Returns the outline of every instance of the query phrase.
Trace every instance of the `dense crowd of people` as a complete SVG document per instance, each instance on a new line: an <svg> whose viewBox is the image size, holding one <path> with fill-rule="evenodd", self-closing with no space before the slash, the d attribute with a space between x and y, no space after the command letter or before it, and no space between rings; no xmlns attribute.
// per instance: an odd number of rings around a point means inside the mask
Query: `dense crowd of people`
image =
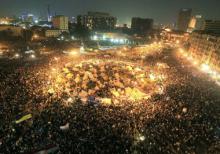
<svg viewBox="0 0 220 154"><path fill-rule="evenodd" d="M79 78L79 85L76 75L83 72L85 70L96 68L94 71L100 71L99 65L90 63L77 68L67 65L67 59L61 57L60 62L56 64L56 60L31 62L6 62L0 66L0 153L33 153L47 150L54 153L211 153L220 153L220 121L219 116L220 88L211 81L209 81L205 75L194 70L183 60L176 57L174 53L165 49L159 49L159 52L146 52L150 49L146 48L129 50L116 54L110 52L106 57L106 53L87 56L87 59L114 60L120 64L120 61L133 62L142 66L150 66L153 68L159 64L163 64L163 73L167 75L167 79L156 84L165 87L159 92L150 93L148 88L145 92L151 94L150 99L136 100L124 99L120 100L120 105L112 104L105 105L97 101L95 101L87 94L88 99L84 100L80 94L70 95L81 89L80 83L83 85L83 75ZM132 86L132 81L139 79L132 78L129 84L125 84L127 75L132 75L131 70L118 70L121 69L118 65L108 63L108 66L103 64L104 71L93 73L97 76L95 81L104 82L105 78L110 83L109 76L113 76L111 80L118 79L124 86ZM109 84L105 87L103 87L92 93L95 97L112 98L114 93L111 93L110 88L114 88L115 84ZM65 76L65 81L51 89L55 82L55 77L60 77L60 72L56 72L59 67ZM15 121L28 114L32 114L31 118L18 123ZM83 90L89 91L88 87L95 88L94 82L89 82ZM85 80L89 79L92 74L88 74ZM69 83L67 87L62 84ZM121 88L118 84L116 88Z"/></svg>

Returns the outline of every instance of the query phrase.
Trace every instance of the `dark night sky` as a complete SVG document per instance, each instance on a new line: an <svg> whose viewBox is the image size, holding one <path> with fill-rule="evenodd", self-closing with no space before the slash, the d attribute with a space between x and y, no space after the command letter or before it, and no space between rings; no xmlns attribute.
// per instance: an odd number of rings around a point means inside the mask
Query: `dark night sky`
<svg viewBox="0 0 220 154"><path fill-rule="evenodd" d="M63 14L69 16L75 16L81 13L85 13L88 11L101 11L108 12L117 17L118 17L119 23L130 23L130 19L134 16L154 18L156 22L165 23L176 22L177 13L180 8L192 8L195 14L202 14L205 18L220 19L220 0L0 0L0 16L5 16L18 15L23 12L27 11L36 15L41 16L45 16L47 12L47 4L51 4L51 12L59 14Z"/></svg>

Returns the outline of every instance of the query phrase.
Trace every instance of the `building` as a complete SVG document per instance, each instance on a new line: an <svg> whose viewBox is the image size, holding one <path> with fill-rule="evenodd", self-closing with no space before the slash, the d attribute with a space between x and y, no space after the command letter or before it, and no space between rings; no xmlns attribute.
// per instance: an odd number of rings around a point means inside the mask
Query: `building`
<svg viewBox="0 0 220 154"><path fill-rule="evenodd" d="M189 34L185 32L181 31L174 30L168 29L166 29L161 32L161 36L164 41L173 42L177 44L181 44L183 45L187 42L189 38Z"/></svg>
<svg viewBox="0 0 220 154"><path fill-rule="evenodd" d="M215 33L220 33L220 20L205 20L203 28L204 31L209 31Z"/></svg>
<svg viewBox="0 0 220 154"><path fill-rule="evenodd" d="M22 22L34 23L34 18L35 18L33 14L25 12L25 13L22 14L20 18Z"/></svg>
<svg viewBox="0 0 220 154"><path fill-rule="evenodd" d="M45 37L52 37L56 38L60 36L62 34L62 30L56 29L49 29L45 31Z"/></svg>
<svg viewBox="0 0 220 154"><path fill-rule="evenodd" d="M189 41L190 46L189 51L193 57L194 57L199 60L200 60L201 63L208 63L211 67L216 69L216 70L220 71L220 36L219 34L211 33L207 31L195 31L197 32L193 32L190 36Z"/></svg>
<svg viewBox="0 0 220 154"><path fill-rule="evenodd" d="M22 36L23 28L18 26L6 25L0 25L0 31L4 31L11 32L9 33L13 36Z"/></svg>
<svg viewBox="0 0 220 154"><path fill-rule="evenodd" d="M178 16L177 27L177 28L179 31L183 31L186 32L191 18L192 10L193 9L181 9Z"/></svg>
<svg viewBox="0 0 220 154"><path fill-rule="evenodd" d="M28 14L26 21L26 22L33 23L34 23L34 15L32 14Z"/></svg>
<svg viewBox="0 0 220 154"><path fill-rule="evenodd" d="M196 30L202 30L204 25L204 20L202 16L200 15L196 15L192 17L189 23L188 27L187 32L191 32L190 33Z"/></svg>
<svg viewBox="0 0 220 154"><path fill-rule="evenodd" d="M131 29L134 35L135 34L141 36L145 36L149 34L153 27L153 19L151 19L145 18L147 19L135 17L133 19L132 17Z"/></svg>
<svg viewBox="0 0 220 154"><path fill-rule="evenodd" d="M99 31L110 31L114 30L117 22L117 18L112 16L108 13L98 12L88 12L88 14L86 15L79 15L77 18L77 23L89 28L90 30Z"/></svg>
<svg viewBox="0 0 220 154"><path fill-rule="evenodd" d="M54 16L52 19L52 24L54 28L65 31L68 31L68 17L61 15L57 15L59 16Z"/></svg>
<svg viewBox="0 0 220 154"><path fill-rule="evenodd" d="M8 25L12 24L15 20L15 19L7 17L2 17L4 18L0 18L0 25Z"/></svg>

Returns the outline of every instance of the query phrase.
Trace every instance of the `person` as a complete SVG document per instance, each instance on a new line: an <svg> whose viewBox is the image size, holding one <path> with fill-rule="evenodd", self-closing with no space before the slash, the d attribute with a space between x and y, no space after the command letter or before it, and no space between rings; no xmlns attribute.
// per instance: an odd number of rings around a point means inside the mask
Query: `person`
<svg viewBox="0 0 220 154"><path fill-rule="evenodd" d="M97 104L96 98L92 95L88 96L87 102L89 106L93 106Z"/></svg>

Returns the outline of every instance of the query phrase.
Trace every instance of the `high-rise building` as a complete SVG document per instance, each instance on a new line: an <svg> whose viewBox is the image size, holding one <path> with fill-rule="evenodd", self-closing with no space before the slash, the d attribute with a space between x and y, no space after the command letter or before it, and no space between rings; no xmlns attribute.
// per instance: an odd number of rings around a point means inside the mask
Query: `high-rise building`
<svg viewBox="0 0 220 154"><path fill-rule="evenodd" d="M8 25L12 24L15 20L15 19L7 17L2 17L4 18L0 18L0 25Z"/></svg>
<svg viewBox="0 0 220 154"><path fill-rule="evenodd" d="M22 21L23 22L33 23L34 21L34 15L30 13L25 12L25 13L22 14L20 18Z"/></svg>
<svg viewBox="0 0 220 154"><path fill-rule="evenodd" d="M153 19L151 19L145 18L147 19L135 17L133 19L132 17L131 29L133 33L141 36L145 36L145 35L149 34L150 30L151 31L153 27Z"/></svg>
<svg viewBox="0 0 220 154"><path fill-rule="evenodd" d="M98 12L88 12L88 14L86 15L79 15L77 18L77 23L89 28L90 30L99 31L111 31L115 29L116 21L117 23L117 18L112 16L108 13Z"/></svg>
<svg viewBox="0 0 220 154"><path fill-rule="evenodd" d="M68 17L61 15L56 15L58 16L54 16L52 19L52 21L53 27L58 29L66 31L67 29L68 31Z"/></svg>
<svg viewBox="0 0 220 154"><path fill-rule="evenodd" d="M178 18L177 26L178 30L186 32L191 18L192 10L193 9L181 9L179 13Z"/></svg>
<svg viewBox="0 0 220 154"><path fill-rule="evenodd" d="M27 22L32 23L34 22L34 15L32 14L28 14L27 18Z"/></svg>
<svg viewBox="0 0 220 154"><path fill-rule="evenodd" d="M203 27L203 30L208 31L215 33L220 33L220 20L205 20Z"/></svg>
<svg viewBox="0 0 220 154"><path fill-rule="evenodd" d="M188 27L187 32L191 32L190 33L196 30L202 30L203 29L204 21L203 17L200 15L196 15L192 17L189 23Z"/></svg>

